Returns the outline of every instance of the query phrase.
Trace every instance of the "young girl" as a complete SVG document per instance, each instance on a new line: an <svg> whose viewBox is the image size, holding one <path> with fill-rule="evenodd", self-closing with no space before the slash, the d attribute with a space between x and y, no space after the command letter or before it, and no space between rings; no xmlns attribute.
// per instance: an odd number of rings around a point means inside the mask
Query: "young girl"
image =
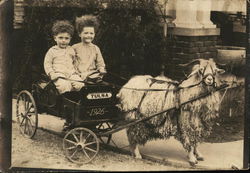
<svg viewBox="0 0 250 173"><path fill-rule="evenodd" d="M76 53L78 70L83 81L84 80L90 75L94 73L92 72L99 72L100 75L101 73L101 76L106 73L105 64L100 50L98 46L92 43L95 37L95 31L98 24L96 17L95 17L91 15L86 15L76 19L76 28L81 39L81 42L76 44L72 46Z"/></svg>
<svg viewBox="0 0 250 173"><path fill-rule="evenodd" d="M67 21L58 21L53 24L52 31L56 45L50 48L46 54L44 61L44 67L46 74L52 79L50 80L54 80L54 83L60 94L62 94L69 91L79 91L84 85L84 83L78 82L75 80L82 80L79 75L73 63L74 63L75 59L75 53L74 49L70 46L69 45L71 38L74 32L74 27Z"/></svg>

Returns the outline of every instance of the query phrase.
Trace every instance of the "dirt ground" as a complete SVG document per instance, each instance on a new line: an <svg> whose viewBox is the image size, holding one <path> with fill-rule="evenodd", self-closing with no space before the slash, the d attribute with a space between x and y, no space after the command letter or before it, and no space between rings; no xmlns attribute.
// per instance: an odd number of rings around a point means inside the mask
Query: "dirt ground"
<svg viewBox="0 0 250 173"><path fill-rule="evenodd" d="M74 163L70 162L65 156L62 147L62 138L41 130L38 130L36 134L34 139L28 139L22 136L19 132L17 123L13 123L12 138L12 166L16 167L33 168L43 168L83 170L88 170L111 171L148 171L179 170L183 170L183 168L179 168L168 166L158 163L146 160L135 159L129 155L121 154L106 150L102 148L100 149L99 153L94 160L90 163L79 166Z"/></svg>

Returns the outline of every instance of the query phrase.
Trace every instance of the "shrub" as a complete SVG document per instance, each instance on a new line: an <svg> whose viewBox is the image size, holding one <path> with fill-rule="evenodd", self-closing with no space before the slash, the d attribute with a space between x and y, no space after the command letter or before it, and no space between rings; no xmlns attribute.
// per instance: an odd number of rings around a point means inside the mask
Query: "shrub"
<svg viewBox="0 0 250 173"><path fill-rule="evenodd" d="M76 16L80 16L86 14L93 14L97 15L100 21L100 28L96 35L95 43L100 47L107 65L108 71L128 78L137 74L145 74L158 75L160 71L160 66L165 58L165 41L163 37L162 28L160 24L160 16L156 13L157 4L157 0L137 0L125 1L115 0L107 1L107 8L104 7L100 0L89 0L85 1L77 0L72 1L62 0L51 1L39 0L27 0L28 6L25 7L24 26L24 36L19 40L23 45L23 54L17 54L13 61L18 65L14 67L14 75L19 74L14 82L14 87L18 89L30 89L31 83L39 79L39 74L43 72L43 62L46 51L55 44L51 32L52 23L56 20L66 19L74 23ZM71 44L81 41L75 31ZM26 74L32 74L32 78L31 76Z"/></svg>

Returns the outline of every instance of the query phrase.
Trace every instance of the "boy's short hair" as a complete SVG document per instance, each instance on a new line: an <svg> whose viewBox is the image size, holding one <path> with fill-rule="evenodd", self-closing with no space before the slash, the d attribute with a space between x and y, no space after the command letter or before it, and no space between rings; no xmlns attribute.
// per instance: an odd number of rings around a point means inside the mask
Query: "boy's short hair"
<svg viewBox="0 0 250 173"><path fill-rule="evenodd" d="M74 32L74 28L72 24L69 21L65 20L62 20L54 22L52 28L52 32L53 36L55 36L59 34L60 33L67 33L71 35L69 36L73 36Z"/></svg>
<svg viewBox="0 0 250 173"><path fill-rule="evenodd" d="M94 27L96 31L98 29L99 23L97 19L98 18L92 15L83 15L85 16L77 17L76 20L76 29L79 35L81 33L84 27Z"/></svg>

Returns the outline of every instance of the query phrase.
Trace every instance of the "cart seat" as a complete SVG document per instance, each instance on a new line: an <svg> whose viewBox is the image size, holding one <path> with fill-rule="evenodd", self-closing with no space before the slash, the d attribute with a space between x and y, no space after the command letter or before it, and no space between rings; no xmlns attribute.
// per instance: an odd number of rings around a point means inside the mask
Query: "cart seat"
<svg viewBox="0 0 250 173"><path fill-rule="evenodd" d="M49 78L47 75L43 74L41 75L41 79L32 85L32 88L34 96L38 103L38 105L42 105L48 107L54 107L56 106L58 102L59 96L60 95L54 84Z"/></svg>

